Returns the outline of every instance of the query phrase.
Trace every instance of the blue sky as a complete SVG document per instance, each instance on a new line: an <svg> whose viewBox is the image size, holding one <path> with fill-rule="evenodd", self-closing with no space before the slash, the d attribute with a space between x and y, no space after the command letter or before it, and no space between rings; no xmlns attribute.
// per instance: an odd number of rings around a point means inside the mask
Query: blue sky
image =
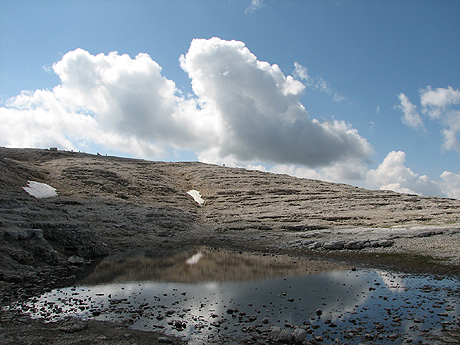
<svg viewBox="0 0 460 345"><path fill-rule="evenodd" d="M271 0L169 1L20 1L0 0L0 146L41 147L57 146L61 148L163 160L193 160L252 168L347 183L374 189L384 188L404 192L460 198L460 43L460 3L455 1L278 1Z"/></svg>

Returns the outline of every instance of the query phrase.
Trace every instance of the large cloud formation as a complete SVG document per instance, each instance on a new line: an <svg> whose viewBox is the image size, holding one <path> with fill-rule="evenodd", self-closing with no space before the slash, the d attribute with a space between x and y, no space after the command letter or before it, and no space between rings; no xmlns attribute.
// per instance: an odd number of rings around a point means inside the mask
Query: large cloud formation
<svg viewBox="0 0 460 345"><path fill-rule="evenodd" d="M231 157L238 161L259 161L300 164L313 167L330 165L338 161L363 160L373 151L367 141L348 125L339 121L321 123L310 118L304 107L299 101L305 87L302 83L290 76L285 76L277 65L271 65L267 62L259 61L241 41L226 41L216 38L208 40L194 39L187 54L181 57L181 66L190 76L194 92L203 104L203 108L216 117L221 126L220 134L218 140L220 144L202 155L213 154L213 159Z"/></svg>
<svg viewBox="0 0 460 345"><path fill-rule="evenodd" d="M52 90L38 90L32 93L26 92L8 101L6 107L0 109L0 117L5 126L1 127L3 143L9 146L36 146L40 147L55 146L66 149L84 149L93 144L141 156L159 156L163 150L149 139L154 136L158 137L160 142L167 135L163 132L173 128L179 131L182 126L177 126L172 116L174 112L176 100L174 83L160 76L160 67L145 54L139 54L134 60L126 55L119 55L115 52L106 55L102 54L94 56L81 49L66 53L53 67L62 82Z"/></svg>
<svg viewBox="0 0 460 345"><path fill-rule="evenodd" d="M257 59L242 42L214 39L194 39L187 54L179 59L181 66L189 75L195 95L185 98L172 82L161 74L161 67L146 54L140 54L133 58L115 53L93 55L82 49L69 52L52 67L62 82L52 90L38 90L32 93L24 93L8 101L5 107L0 108L0 121L4 124L0 130L3 146L56 146L67 149L83 149L94 145L139 156L154 158L159 157L170 149L195 151L201 159L216 162L234 161L239 162L259 161L298 164L311 167L324 166L352 160L365 160L372 150L368 142L346 123L338 121L321 123L310 117L299 100L306 88L301 82L283 74L279 67Z"/></svg>

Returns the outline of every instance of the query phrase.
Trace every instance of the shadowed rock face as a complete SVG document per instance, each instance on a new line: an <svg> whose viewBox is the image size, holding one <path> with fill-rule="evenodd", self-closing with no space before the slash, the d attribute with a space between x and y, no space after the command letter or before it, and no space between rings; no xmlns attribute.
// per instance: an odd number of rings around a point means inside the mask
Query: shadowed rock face
<svg viewBox="0 0 460 345"><path fill-rule="evenodd" d="M303 251L317 248L328 249L360 249L368 240L360 234L359 242L353 243L354 233L337 248L330 244L314 244L319 239L327 237L328 243L336 243L331 238L339 229L364 228L389 228L395 226L410 226L454 224L460 222L460 201L440 198L428 198L385 191L371 191L346 185L199 163L169 163L91 155L71 152L30 149L14 149L0 148L0 262L0 279L7 281L22 280L26 273L33 276L40 265L61 265L68 262L70 256L79 256L87 260L99 256L146 247L156 256L183 248L204 245L244 249L279 250L287 248L285 244L301 239L296 248ZM22 189L30 180L45 183L57 189L58 197L36 200ZM204 205L197 204L187 192L191 190L198 190L204 200ZM398 237L397 228L392 228L392 237ZM386 241L379 236L375 241Z"/></svg>

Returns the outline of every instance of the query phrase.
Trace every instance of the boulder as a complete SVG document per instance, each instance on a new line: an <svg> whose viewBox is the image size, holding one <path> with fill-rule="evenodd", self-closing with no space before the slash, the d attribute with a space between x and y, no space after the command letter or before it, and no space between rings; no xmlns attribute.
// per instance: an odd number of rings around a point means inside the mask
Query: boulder
<svg viewBox="0 0 460 345"><path fill-rule="evenodd" d="M288 328L281 330L281 331L277 340L280 342L291 342L293 339L293 333L291 329L287 329Z"/></svg>
<svg viewBox="0 0 460 345"><path fill-rule="evenodd" d="M299 344L303 343L306 339L307 341L308 334L304 329L300 328L296 328L292 334L294 342L294 343Z"/></svg>
<svg viewBox="0 0 460 345"><path fill-rule="evenodd" d="M277 341L278 341L281 332L281 328L276 326L271 328L270 337L272 340Z"/></svg>

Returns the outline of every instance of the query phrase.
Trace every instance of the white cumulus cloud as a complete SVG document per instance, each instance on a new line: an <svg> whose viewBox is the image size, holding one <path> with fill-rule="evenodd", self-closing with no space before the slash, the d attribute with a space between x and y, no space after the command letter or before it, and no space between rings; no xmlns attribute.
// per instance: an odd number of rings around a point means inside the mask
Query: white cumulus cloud
<svg viewBox="0 0 460 345"><path fill-rule="evenodd" d="M448 171L444 171L441 175L442 180L443 180L440 184L441 187L445 195L451 198L453 198L460 199L460 172L457 174Z"/></svg>
<svg viewBox="0 0 460 345"><path fill-rule="evenodd" d="M422 90L420 95L421 101L421 105L426 108L439 108L444 109L452 105L456 105L460 104L460 91L453 89L450 85L446 88L438 88L434 90L429 86L426 89Z"/></svg>
<svg viewBox="0 0 460 345"><path fill-rule="evenodd" d="M20 95L9 100L4 107L0 107L0 120L5 125L0 128L3 145L22 147L26 146L39 147L56 146L66 149L83 149L94 144L143 157L157 157L163 154L165 145L172 145L198 141L190 129L197 126L197 122L191 122L181 111L188 106L187 101L178 95L174 83L160 75L161 68L147 54L140 54L132 60L128 55L118 55L115 51L107 55L101 54L94 56L80 48L64 55L62 59L52 67L62 82L52 90L37 90L33 92L24 92Z"/></svg>
<svg viewBox="0 0 460 345"><path fill-rule="evenodd" d="M105 130L95 118L87 114L81 109L75 109L57 96L53 91L43 90L38 90L32 93L24 93L9 101L7 107L0 107L0 136L2 145L13 147L58 147L71 150L86 149L92 144L113 148L123 152L131 153L146 157L158 156L162 150L154 144L133 136L122 135L118 133Z"/></svg>
<svg viewBox="0 0 460 345"><path fill-rule="evenodd" d="M253 161L303 165L311 167L328 166L341 162L365 160L372 151L371 145L354 129L343 121L321 122L310 118L300 100L306 86L291 76L285 76L278 66L257 59L242 42L213 38L193 40L187 53L180 58L180 65L189 76L195 94L185 98L172 80L162 75L161 68L148 54L140 53L135 58L115 52L93 55L81 48L68 52L52 67L61 83L51 90L39 90L23 93L7 101L0 109L0 144L7 146L51 147L56 146L65 149L85 149L96 146L148 158L160 157L170 150L192 150L203 160L215 163L231 161L235 164Z"/></svg>
<svg viewBox="0 0 460 345"><path fill-rule="evenodd" d="M244 162L259 161L300 164L313 167L331 165L338 161L363 160L372 152L372 148L366 140L360 136L356 130L342 121L326 122L321 123L315 119L311 119L304 107L299 101L304 91L304 85L290 76L285 76L278 66L258 60L241 41L225 41L218 38L213 38L208 40L200 39L193 40L188 53L181 58L181 66L191 77L193 90L199 99L203 110L215 116L221 127L219 132L218 143L207 152L202 152L202 156L212 157L216 160L227 158Z"/></svg>
<svg viewBox="0 0 460 345"><path fill-rule="evenodd" d="M405 166L406 156L404 151L391 151L377 168L369 170L366 174L366 183L368 187L376 189L387 190L391 190L402 193L417 194L428 196L443 196L443 193L436 182L430 179L425 175L420 175L416 173L409 168Z"/></svg>
<svg viewBox="0 0 460 345"><path fill-rule="evenodd" d="M197 140L193 130L198 122L186 116L187 101L179 95L174 82L161 75L161 67L146 54L141 53L133 59L126 54L122 55L112 52L107 55L101 54L94 56L81 49L66 53L60 62L54 64L54 69L62 81L60 86L53 90L55 95L67 105L71 105L73 109L81 109L85 112L89 111L103 128L127 136L133 136L145 140L154 140L159 144L176 145L186 144ZM195 111L195 104L190 104L190 110Z"/></svg>

